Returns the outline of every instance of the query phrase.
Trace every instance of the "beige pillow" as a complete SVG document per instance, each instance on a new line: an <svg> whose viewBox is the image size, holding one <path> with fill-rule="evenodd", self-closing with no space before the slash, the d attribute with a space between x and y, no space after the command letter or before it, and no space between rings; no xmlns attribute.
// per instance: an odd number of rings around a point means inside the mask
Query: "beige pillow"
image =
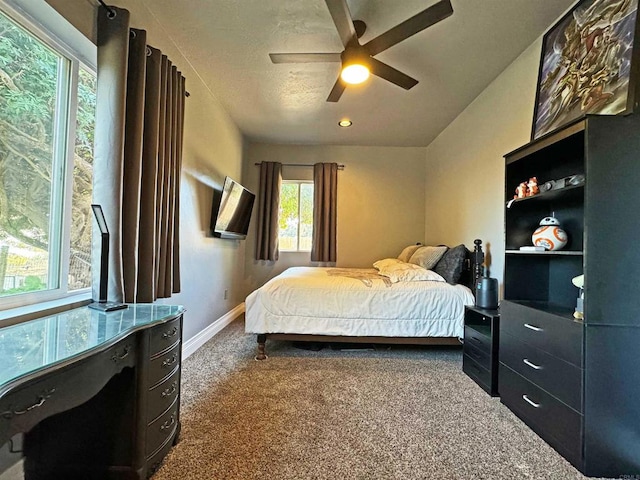
<svg viewBox="0 0 640 480"><path fill-rule="evenodd" d="M418 248L422 247L421 243L415 245L411 245L404 248L400 254L399 253L398 260L399 260L403 262L409 262L409 260L414 253L415 253Z"/></svg>
<svg viewBox="0 0 640 480"><path fill-rule="evenodd" d="M417 249L413 254L408 261L408 263L415 264L429 270L433 268L443 256L447 249L446 246L435 247L433 246L424 246Z"/></svg>
<svg viewBox="0 0 640 480"><path fill-rule="evenodd" d="M400 262L401 263L390 264L380 269L378 274L388 277L392 283L414 281L429 281L446 282L441 276L430 270L425 269L417 265L408 263Z"/></svg>
<svg viewBox="0 0 640 480"><path fill-rule="evenodd" d="M385 258L387 259L383 259L376 261L373 265L373 267L379 270L387 266L399 263L403 263L401 261L395 258Z"/></svg>

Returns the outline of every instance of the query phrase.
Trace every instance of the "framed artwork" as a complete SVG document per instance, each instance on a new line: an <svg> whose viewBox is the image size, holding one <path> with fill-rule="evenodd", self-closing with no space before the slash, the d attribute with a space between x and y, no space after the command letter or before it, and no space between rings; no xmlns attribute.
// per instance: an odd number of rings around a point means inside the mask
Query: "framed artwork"
<svg viewBox="0 0 640 480"><path fill-rule="evenodd" d="M638 0L581 0L544 35L539 72L532 130L532 140L558 129L587 114L611 114L630 113L634 108L639 68L637 43L639 38L637 16Z"/></svg>

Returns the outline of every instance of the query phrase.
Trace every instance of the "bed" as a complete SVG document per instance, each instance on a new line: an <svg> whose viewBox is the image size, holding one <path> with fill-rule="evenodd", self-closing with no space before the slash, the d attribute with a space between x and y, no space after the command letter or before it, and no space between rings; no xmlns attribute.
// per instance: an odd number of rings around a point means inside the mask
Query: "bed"
<svg viewBox="0 0 640 480"><path fill-rule="evenodd" d="M474 250L470 251L463 245L457 246L457 272L454 278L438 275L445 272L441 267L455 251L447 247L444 254L431 269L419 268L409 262L428 248L417 250L410 258L402 252L397 259L383 259L373 265L377 268L367 269L314 267L291 267L250 294L246 299L245 332L257 334L258 348L257 361L266 359L266 339L325 342L428 344L449 345L460 344L458 339L463 337L464 306L474 303L473 291L484 257L480 240L476 240Z"/></svg>

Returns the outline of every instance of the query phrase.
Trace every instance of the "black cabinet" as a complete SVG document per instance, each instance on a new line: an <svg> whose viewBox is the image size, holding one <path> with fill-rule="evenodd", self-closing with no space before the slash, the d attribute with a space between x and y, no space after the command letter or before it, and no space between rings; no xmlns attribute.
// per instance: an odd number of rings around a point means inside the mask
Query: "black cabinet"
<svg viewBox="0 0 640 480"><path fill-rule="evenodd" d="M493 396L498 396L498 358L499 320L500 316L498 310L489 310L471 306L465 306L464 342L463 351L463 371L488 393Z"/></svg>
<svg viewBox="0 0 640 480"><path fill-rule="evenodd" d="M640 115L623 116L589 116L506 155L505 182L505 250L504 299L501 305L499 364L499 380L501 401L582 472L590 476L615 477L640 474L640 402L630 400L640 397L640 375L634 350L640 342L640 317L636 300L640 297L640 283L631 279L640 265L640 249L634 247L640 231L636 210L640 200ZM519 247L532 245L531 236L541 218L555 215L568 235L568 243L561 250L540 252L522 251ZM540 184L573 176L585 178L530 197L513 200L514 190L522 182L536 176ZM583 319L573 318L579 291L572 283L572 278L585 273Z"/></svg>

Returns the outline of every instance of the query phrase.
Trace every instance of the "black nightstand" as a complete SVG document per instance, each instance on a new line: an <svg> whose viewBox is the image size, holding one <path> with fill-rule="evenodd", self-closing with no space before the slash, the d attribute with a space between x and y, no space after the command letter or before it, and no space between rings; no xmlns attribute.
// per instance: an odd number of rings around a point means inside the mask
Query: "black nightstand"
<svg viewBox="0 0 640 480"><path fill-rule="evenodd" d="M473 306L466 306L464 322L463 371L492 396L498 396L498 356L499 334L499 321L500 315L498 310L489 310Z"/></svg>

